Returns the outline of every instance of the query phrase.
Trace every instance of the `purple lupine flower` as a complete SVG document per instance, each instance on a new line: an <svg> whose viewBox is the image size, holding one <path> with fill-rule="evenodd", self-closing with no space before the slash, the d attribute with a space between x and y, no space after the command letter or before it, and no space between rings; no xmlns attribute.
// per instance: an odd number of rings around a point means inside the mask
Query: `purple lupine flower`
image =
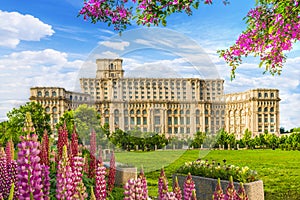
<svg viewBox="0 0 300 200"><path fill-rule="evenodd" d="M244 188L243 183L240 183L239 189L236 196L235 200L248 200L248 197L246 193Z"/></svg>
<svg viewBox="0 0 300 200"><path fill-rule="evenodd" d="M64 145L63 150L62 158L59 162L57 172L57 176L56 193L56 197L58 200L67 199L71 199L74 193L74 185L73 183L74 179L72 169L70 165L67 153L67 147L65 146Z"/></svg>
<svg viewBox="0 0 300 200"><path fill-rule="evenodd" d="M224 200L224 196L220 181L220 178L218 178L218 182L213 195L213 200Z"/></svg>
<svg viewBox="0 0 300 200"><path fill-rule="evenodd" d="M73 165L74 187L75 187L74 196L72 196L76 199L80 199L83 200L87 198L86 188L84 184L83 183L82 179L83 173L84 160L82 157L78 156L74 157L73 158Z"/></svg>
<svg viewBox="0 0 300 200"><path fill-rule="evenodd" d="M44 200L49 200L50 186L50 167L48 165L42 164L41 167L42 171L41 172L42 178L43 192L44 196Z"/></svg>
<svg viewBox="0 0 300 200"><path fill-rule="evenodd" d="M173 191L174 192L177 199L181 200L182 198L182 194L181 189L179 185L177 176L176 175L175 180Z"/></svg>
<svg viewBox="0 0 300 200"><path fill-rule="evenodd" d="M232 176L230 176L230 178L227 189L226 188L226 193L224 197L224 200L234 200L236 197L236 192L235 190Z"/></svg>
<svg viewBox="0 0 300 200"><path fill-rule="evenodd" d="M39 161L40 161L39 154L40 150L39 149L39 144L37 135L33 134L32 136L28 135L25 137L21 137L21 141L18 145L18 161L17 159L18 167L18 184L19 200L31 198L36 199L43 199L43 194L42 187L43 189L41 174L42 170Z"/></svg>
<svg viewBox="0 0 300 200"><path fill-rule="evenodd" d="M190 173L188 173L188 175L184 183L184 200L190 200L192 197L192 191L195 190L195 184Z"/></svg>
<svg viewBox="0 0 300 200"><path fill-rule="evenodd" d="M106 173L106 169L103 164L103 162L98 162L96 170L96 175L95 192L95 196L97 200L105 200L107 195L106 190L106 182L105 177Z"/></svg>
<svg viewBox="0 0 300 200"><path fill-rule="evenodd" d="M2 197L6 199L9 194L9 188L7 186L7 182L9 182L9 178L7 170L7 160L5 152L3 148L1 148L0 151L0 194L2 194Z"/></svg>
<svg viewBox="0 0 300 200"><path fill-rule="evenodd" d="M158 191L159 199L162 199L164 195L164 194L168 192L168 182L163 168L162 167L158 183Z"/></svg>
<svg viewBox="0 0 300 200"><path fill-rule="evenodd" d="M147 200L148 198L148 193L147 182L144 172L144 171L141 167L140 174L139 172L138 178L140 178L142 183L142 199L143 199Z"/></svg>
<svg viewBox="0 0 300 200"><path fill-rule="evenodd" d="M7 171L9 179L8 178L7 187L10 189L12 184L16 185L18 181L17 176L18 172L17 169L18 171L18 166L17 161L13 160L12 159L10 163L7 163ZM18 195L18 191L17 187L15 187L14 192L14 199L17 199Z"/></svg>
<svg viewBox="0 0 300 200"><path fill-rule="evenodd" d="M110 160L110 164L108 178L108 191L111 192L114 187L115 180L116 168L115 158L114 151L112 151Z"/></svg>

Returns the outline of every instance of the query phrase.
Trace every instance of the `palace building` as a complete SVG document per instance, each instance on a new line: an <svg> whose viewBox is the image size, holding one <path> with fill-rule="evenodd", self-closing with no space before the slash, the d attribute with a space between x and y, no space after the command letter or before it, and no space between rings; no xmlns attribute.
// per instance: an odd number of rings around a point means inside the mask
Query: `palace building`
<svg viewBox="0 0 300 200"><path fill-rule="evenodd" d="M122 59L96 59L97 68L95 78L80 78L81 93L67 91L63 88L53 87L34 87L30 89L31 95L30 100L41 104L51 116L51 123L53 128L65 111L72 109L76 109L80 104L87 104L94 107L101 116L101 124L108 123L111 131L117 129L128 130L137 129L142 131L164 133L169 136L177 136L182 138L191 137L198 131L206 132L214 134L223 127L227 132L236 134L236 138L241 138L244 132L247 128L255 135L262 133L267 130L270 133L279 134L279 90L275 89L253 89L245 92L229 94L225 94L223 86L225 80L219 79L177 78L128 78L124 77L124 71L122 67Z"/></svg>

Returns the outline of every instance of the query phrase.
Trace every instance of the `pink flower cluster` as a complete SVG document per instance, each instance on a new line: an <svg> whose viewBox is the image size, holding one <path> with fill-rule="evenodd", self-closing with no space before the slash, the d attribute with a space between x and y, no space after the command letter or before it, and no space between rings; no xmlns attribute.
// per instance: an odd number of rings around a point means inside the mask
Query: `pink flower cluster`
<svg viewBox="0 0 300 200"><path fill-rule="evenodd" d="M286 60L286 56L283 52L291 50L293 43L300 39L300 23L298 14L300 10L298 6L299 0L284 0L275 2L260 4L255 8L249 11L246 18L247 18L248 29L239 36L235 44L228 49L219 51L220 54L232 68L232 78L235 78L235 70L242 62L242 56L246 57L251 54L255 56L259 56L261 61L260 66L265 65L266 71L270 72L272 75L276 74L280 74L284 63Z"/></svg>
<svg viewBox="0 0 300 200"><path fill-rule="evenodd" d="M84 20L91 19L92 23L103 22L109 25L113 25L115 30L122 31L126 29L128 25L131 25L131 21L135 20L138 25L146 25L148 26L153 25L157 25L161 24L165 26L166 24L166 17L174 13L184 12L189 15L193 14L192 13L192 8L197 9L199 5L199 1L191 0L160 0L156 1L148 0L139 0L141 1L133 0L130 1L126 0L112 0L108 1L104 0L86 0L83 7L80 11L78 15L83 15ZM212 4L212 0L201 0L206 4ZM228 0L222 0L225 5L228 3ZM135 12L133 12L133 6L135 6Z"/></svg>

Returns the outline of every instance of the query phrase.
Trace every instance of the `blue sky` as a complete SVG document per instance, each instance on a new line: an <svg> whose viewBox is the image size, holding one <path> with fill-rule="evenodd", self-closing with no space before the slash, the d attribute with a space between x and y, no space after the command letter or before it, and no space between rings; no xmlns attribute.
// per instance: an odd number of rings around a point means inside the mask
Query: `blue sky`
<svg viewBox="0 0 300 200"><path fill-rule="evenodd" d="M214 73L219 77L225 79L225 93L244 91L253 88L280 88L281 105L280 103L281 126L288 129L299 126L300 110L300 87L299 78L300 50L299 45L295 44L294 48L288 55L288 59L281 76L262 75L264 69L259 69L257 59L251 58L245 59L243 65L237 70L236 79L230 82L230 69L218 56L216 51L230 46L246 26L242 19L250 9L254 7L254 1L231 0L229 5L225 6L218 0L211 6L203 5L190 17L181 13L168 17L167 27L151 28L142 28L133 25L120 36L105 24L92 24L77 16L84 0L30 0L24 1L10 0L1 2L0 9L0 77L1 82L0 93L0 121L6 120L6 113L14 107L18 107L29 99L29 88L35 86L59 86L71 90L76 89L78 78L88 74L90 69L93 74L94 59L102 57L123 57L126 76L157 76L162 74L170 76L189 77L205 77L204 67L207 63L211 66ZM149 73L144 73L147 68Z"/></svg>

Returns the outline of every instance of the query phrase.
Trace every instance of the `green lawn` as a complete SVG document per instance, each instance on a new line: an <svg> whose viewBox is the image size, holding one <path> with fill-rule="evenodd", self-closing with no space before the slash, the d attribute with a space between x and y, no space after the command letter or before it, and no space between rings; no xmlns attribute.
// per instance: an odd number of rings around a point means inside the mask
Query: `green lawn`
<svg viewBox="0 0 300 200"><path fill-rule="evenodd" d="M284 199L300 199L300 151L265 150L242 150L238 151L234 150L230 151L224 151L214 150L210 151L188 150L187 151L181 150L174 151L139 152L116 153L116 161L122 163L133 165L139 168L143 166L147 177L149 193L150 196L157 196L157 182L161 167L164 167L169 180L169 186L171 186L171 176L184 162L196 160L198 158L206 159L210 160L214 159L218 162L222 162L222 160L226 159L228 164L232 164L240 166L247 166L257 171L260 178L264 183L265 197L267 200Z"/></svg>

